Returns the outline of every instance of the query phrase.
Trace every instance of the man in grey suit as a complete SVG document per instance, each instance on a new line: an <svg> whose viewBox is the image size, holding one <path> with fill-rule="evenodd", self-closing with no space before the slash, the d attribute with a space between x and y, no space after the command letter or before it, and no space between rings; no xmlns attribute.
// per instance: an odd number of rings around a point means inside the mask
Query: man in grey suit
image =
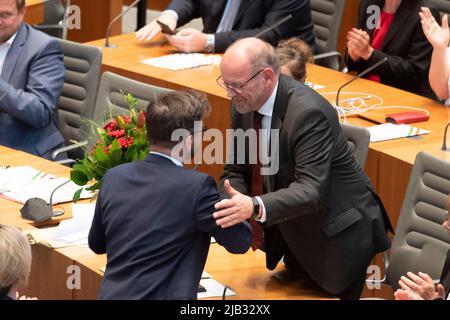
<svg viewBox="0 0 450 320"><path fill-rule="evenodd" d="M336 113L328 102L313 90L286 76L280 74L280 70L274 49L268 44L252 37L238 41L225 52L221 64L222 74L218 81L232 100L232 124L234 129L271 129L270 134L263 130L258 144L263 151L269 150L271 174L262 176L257 164L236 161L245 157L238 150L246 149L245 159L250 160L249 147L234 147L233 156L225 166L219 189L222 197L227 198L216 204L218 224L225 228L248 219L253 223L254 245L266 251L266 261L268 269L273 270L284 255L286 270L276 275L278 280L292 280L301 276L311 279L328 292L343 299L358 299L362 291L367 269L375 253L383 251L391 247L386 230L391 227L386 213L369 180L355 160L344 136ZM263 242L258 244L258 230L263 231Z"/></svg>
<svg viewBox="0 0 450 320"><path fill-rule="evenodd" d="M51 151L64 145L64 139L58 128L58 102L64 82L64 74L63 53L57 40L46 35L23 22L25 10L25 0L0 0L0 144L9 147L20 150L46 158L50 158Z"/></svg>

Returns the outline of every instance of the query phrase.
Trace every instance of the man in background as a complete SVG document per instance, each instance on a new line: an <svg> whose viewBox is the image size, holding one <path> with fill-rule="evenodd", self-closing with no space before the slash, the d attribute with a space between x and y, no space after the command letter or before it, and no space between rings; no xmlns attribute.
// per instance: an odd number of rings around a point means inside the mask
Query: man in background
<svg viewBox="0 0 450 320"><path fill-rule="evenodd" d="M35 29L23 22L25 11L25 0L0 0L0 144L46 158L50 158L51 153L56 149L64 146L64 139L58 128L58 102L64 82L64 67L62 50L57 40Z"/></svg>
<svg viewBox="0 0 450 320"><path fill-rule="evenodd" d="M291 14L292 18L260 37L273 45L277 44L279 40L294 37L298 37L307 42L312 49L316 48L309 0L187 0L173 0L157 19L167 25L173 30L177 27L185 24L195 18L202 18L204 28L203 32L190 28L179 31L175 36L165 35L169 42L181 52L224 52L229 45L238 39L255 36L262 31L272 26L282 19ZM136 33L136 37L142 41L149 41L162 30L155 20Z"/></svg>

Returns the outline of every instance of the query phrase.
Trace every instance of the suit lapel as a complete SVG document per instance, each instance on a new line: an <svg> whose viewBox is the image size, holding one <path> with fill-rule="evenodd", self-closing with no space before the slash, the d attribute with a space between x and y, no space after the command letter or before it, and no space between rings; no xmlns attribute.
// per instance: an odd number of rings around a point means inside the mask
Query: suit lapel
<svg viewBox="0 0 450 320"><path fill-rule="evenodd" d="M280 75L277 92L275 100L271 123L271 130L278 130L278 132L282 129L283 121L286 113L288 101L288 86L286 78L284 75ZM279 166L279 139L278 139L272 143L272 134L269 144L269 155L271 158L271 164L272 168ZM274 191L274 183L275 175L264 176L264 181L268 192ZM276 157L272 156L276 153ZM274 149L272 151L272 144Z"/></svg>
<svg viewBox="0 0 450 320"><path fill-rule="evenodd" d="M7 54L2 72L1 77L4 81L9 82L16 64L18 60L20 53L26 41L27 36L28 32L24 23L23 22L17 33L15 40L14 40L10 49Z"/></svg>
<svg viewBox="0 0 450 320"><path fill-rule="evenodd" d="M255 1L256 0L241 0L241 3L236 17L233 23L233 27L236 25L239 20L243 17L246 12L251 6Z"/></svg>
<svg viewBox="0 0 450 320"><path fill-rule="evenodd" d="M408 19L411 15L415 14L418 15L418 13L412 12L415 6L415 1L406 1L406 0L401 2L400 7L398 8L390 27L383 42L382 49L383 51L385 48L393 38L395 34L401 30L403 25Z"/></svg>

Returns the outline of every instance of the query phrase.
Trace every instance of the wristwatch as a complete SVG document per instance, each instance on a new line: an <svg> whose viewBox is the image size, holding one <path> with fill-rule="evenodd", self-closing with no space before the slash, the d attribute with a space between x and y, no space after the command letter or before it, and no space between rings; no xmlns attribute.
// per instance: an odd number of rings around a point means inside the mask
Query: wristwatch
<svg viewBox="0 0 450 320"><path fill-rule="evenodd" d="M206 35L207 37L205 46L204 51L208 53L214 53L215 51L215 39L214 34L208 34Z"/></svg>
<svg viewBox="0 0 450 320"><path fill-rule="evenodd" d="M256 197L252 197L253 207L253 211L252 216L251 218L255 220L259 217L260 209L260 204Z"/></svg>

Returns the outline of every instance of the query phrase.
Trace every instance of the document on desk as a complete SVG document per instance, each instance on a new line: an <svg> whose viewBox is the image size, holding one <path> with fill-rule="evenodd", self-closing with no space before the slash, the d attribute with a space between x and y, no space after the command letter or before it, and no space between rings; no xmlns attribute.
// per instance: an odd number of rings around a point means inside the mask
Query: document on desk
<svg viewBox="0 0 450 320"><path fill-rule="evenodd" d="M88 246L88 238L89 232L92 222L95 210L95 204L72 204L72 212L73 218L61 221L58 227L55 228L52 237L55 241L83 246Z"/></svg>
<svg viewBox="0 0 450 320"><path fill-rule="evenodd" d="M212 54L192 53L177 53L154 58L146 59L139 62L160 68L169 69L175 71L185 69L194 68L206 65L220 64L221 60L221 56Z"/></svg>
<svg viewBox="0 0 450 320"><path fill-rule="evenodd" d="M69 180L66 178L48 178L44 177L23 183L11 184L4 184L0 192L2 197L20 203L24 203L31 198L42 198L48 203L50 203L50 198L53 191L56 190L53 195L52 202L53 205L66 202L71 202L73 198L73 195L80 187L74 183L70 182L63 186L57 189L58 186ZM92 193L85 190L82 191L80 199L92 198Z"/></svg>
<svg viewBox="0 0 450 320"><path fill-rule="evenodd" d="M415 136L430 133L430 131L422 129L417 128L409 125L403 124L399 125L390 123L383 124L371 127L368 128L370 132L370 142L377 142L395 139Z"/></svg>
<svg viewBox="0 0 450 320"><path fill-rule="evenodd" d="M31 183L43 179L48 179L56 177L54 176L33 168L29 166L18 166L16 167L0 167L0 192L16 187Z"/></svg>

